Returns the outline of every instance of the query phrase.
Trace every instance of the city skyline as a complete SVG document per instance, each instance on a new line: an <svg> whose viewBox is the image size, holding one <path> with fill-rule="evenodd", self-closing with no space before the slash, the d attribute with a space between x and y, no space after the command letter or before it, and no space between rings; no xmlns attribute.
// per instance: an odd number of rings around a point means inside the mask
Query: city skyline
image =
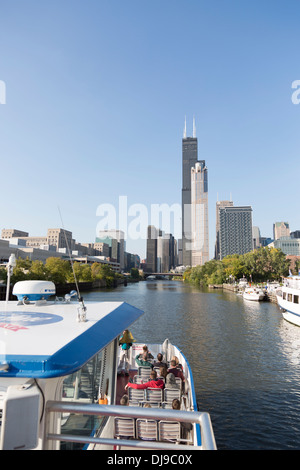
<svg viewBox="0 0 300 470"><path fill-rule="evenodd" d="M300 71L295 57L297 40L300 34L297 21L300 5L295 0L286 5L275 2L241 4L235 1L207 3L192 0L188 7L176 1L152 4L89 1L89 9L84 2L44 2L15 0L14 5L6 4L1 7L0 30L1 49L0 80L5 86L5 99L0 99L0 127L2 176L1 228L16 227L33 235L46 232L49 226L61 226L59 205L64 223L81 243L95 240L98 220L96 207L105 203L117 206L119 195L127 195L129 205L181 204L181 142L185 115L187 119L187 135L192 135L192 120L196 119L199 160L205 160L209 170L209 210L210 258L214 257L216 200L233 199L237 206L252 205L253 225L260 227L261 236L272 237L273 224L278 221L288 221L291 231L299 230L299 219L294 195L297 187L300 107L292 101L293 83L300 78ZM128 250L146 258L146 242L126 239Z"/></svg>

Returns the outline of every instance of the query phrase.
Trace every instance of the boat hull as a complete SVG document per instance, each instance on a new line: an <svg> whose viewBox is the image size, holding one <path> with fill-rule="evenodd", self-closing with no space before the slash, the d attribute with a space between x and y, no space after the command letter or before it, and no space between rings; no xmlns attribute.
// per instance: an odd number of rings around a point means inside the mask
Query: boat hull
<svg viewBox="0 0 300 470"><path fill-rule="evenodd" d="M246 300L255 301L260 301L264 300L264 292L263 292L259 290L254 290L250 289L252 290L245 290L243 294L243 298Z"/></svg>
<svg viewBox="0 0 300 470"><path fill-rule="evenodd" d="M265 296L256 294L250 295L244 294L243 297L245 300L256 301L262 301L264 297Z"/></svg>
<svg viewBox="0 0 300 470"><path fill-rule="evenodd" d="M277 296L277 300L278 304L282 311L282 315L285 320L289 322L298 326L300 326L300 305L298 304L292 304L292 303L285 300L280 296Z"/></svg>

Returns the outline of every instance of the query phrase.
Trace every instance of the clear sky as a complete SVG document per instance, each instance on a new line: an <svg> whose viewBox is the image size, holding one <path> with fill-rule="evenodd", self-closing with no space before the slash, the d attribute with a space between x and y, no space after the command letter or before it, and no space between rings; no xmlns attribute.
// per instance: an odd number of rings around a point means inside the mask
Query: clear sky
<svg viewBox="0 0 300 470"><path fill-rule="evenodd" d="M253 225L259 226L262 236L272 237L273 222L288 221L292 231L300 228L298 195L299 181L300 105L292 103L292 82L300 80L299 39L300 2L296 0L184 0L0 0L0 85L5 84L5 104L0 103L1 209L0 228L17 228L38 236L45 235L48 227L61 227L59 205L65 227L80 242L94 242L99 218L96 213L99 204L112 204L118 212L119 196L127 196L128 205L181 204L181 150L184 120L187 116L187 134L192 135L192 120L195 115L200 159L207 161L209 183L210 252L213 257L215 237L215 201L232 198L235 205L251 205L253 209ZM146 241L127 240L127 250L145 256Z"/></svg>

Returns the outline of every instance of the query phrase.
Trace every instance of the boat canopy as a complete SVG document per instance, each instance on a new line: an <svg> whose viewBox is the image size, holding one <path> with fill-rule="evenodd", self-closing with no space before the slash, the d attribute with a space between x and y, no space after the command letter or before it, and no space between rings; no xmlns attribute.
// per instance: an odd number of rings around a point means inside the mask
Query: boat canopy
<svg viewBox="0 0 300 470"><path fill-rule="evenodd" d="M142 311L124 302L86 302L86 321L78 321L78 302L52 302L20 304L16 301L7 303L3 300L0 304L0 377L19 377L48 378L61 376L70 374L78 370L91 358L115 339L144 313Z"/></svg>

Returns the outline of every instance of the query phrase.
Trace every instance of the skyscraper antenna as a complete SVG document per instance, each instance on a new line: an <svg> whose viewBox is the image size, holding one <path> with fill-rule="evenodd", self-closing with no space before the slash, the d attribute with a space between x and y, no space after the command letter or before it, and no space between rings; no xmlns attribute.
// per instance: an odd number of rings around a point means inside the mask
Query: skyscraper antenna
<svg viewBox="0 0 300 470"><path fill-rule="evenodd" d="M185 122L184 129L183 138L186 138L187 137L186 128L186 115L185 117Z"/></svg>
<svg viewBox="0 0 300 470"><path fill-rule="evenodd" d="M195 115L193 118L193 138L196 138L196 132L195 119Z"/></svg>

